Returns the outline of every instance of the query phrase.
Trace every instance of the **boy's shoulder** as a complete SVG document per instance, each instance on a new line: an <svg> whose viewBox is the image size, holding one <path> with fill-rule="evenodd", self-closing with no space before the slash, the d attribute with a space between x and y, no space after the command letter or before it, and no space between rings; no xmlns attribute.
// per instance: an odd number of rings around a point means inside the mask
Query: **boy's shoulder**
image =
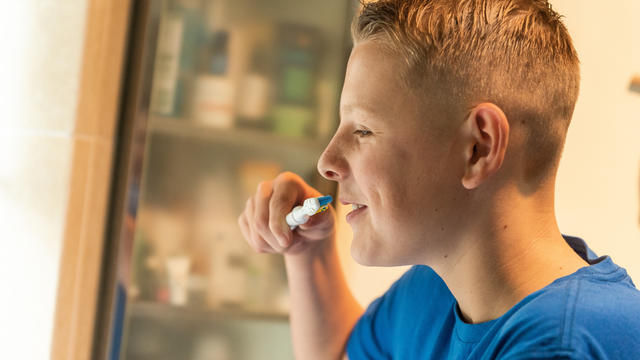
<svg viewBox="0 0 640 360"><path fill-rule="evenodd" d="M604 256L596 263L585 267L570 275L556 280L544 288L528 296L514 313L514 318L534 316L546 321L551 317L555 319L563 317L566 323L579 323L591 318L603 321L612 317L619 317L628 314L640 314L640 292L635 286L625 269L615 264L609 256ZM640 324L640 316L631 316L632 320Z"/></svg>
<svg viewBox="0 0 640 360"><path fill-rule="evenodd" d="M556 354L560 354L569 358L579 357L594 358L624 358L630 354L640 354L640 293L624 269L614 264L609 257L603 257L599 263L586 267L567 277L558 279L548 286L530 295L510 311L497 331L496 337L502 341L503 358L535 358L536 354L542 358Z"/></svg>

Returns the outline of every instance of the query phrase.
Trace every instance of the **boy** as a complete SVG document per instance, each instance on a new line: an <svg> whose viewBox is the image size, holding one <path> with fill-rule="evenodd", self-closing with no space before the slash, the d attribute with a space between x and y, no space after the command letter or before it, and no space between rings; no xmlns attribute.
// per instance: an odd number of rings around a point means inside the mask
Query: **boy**
<svg viewBox="0 0 640 360"><path fill-rule="evenodd" d="M255 251L284 253L291 295L291 324L295 355L300 359L336 359L346 354L352 359L640 359L640 294L626 273L607 256L596 257L581 239L560 234L554 212L554 179L579 89L579 64L572 42L558 14L544 0L382 0L366 4L351 28L355 44L350 57L341 98L340 125L318 162L319 173L340 185L340 201L355 208L346 218L353 230L352 257L363 265L380 266L415 265L364 311L350 293L340 268L335 243L335 211L321 213L291 233L284 216L305 198L322 195L291 173L283 173L273 180L261 183L238 220L244 236Z"/></svg>

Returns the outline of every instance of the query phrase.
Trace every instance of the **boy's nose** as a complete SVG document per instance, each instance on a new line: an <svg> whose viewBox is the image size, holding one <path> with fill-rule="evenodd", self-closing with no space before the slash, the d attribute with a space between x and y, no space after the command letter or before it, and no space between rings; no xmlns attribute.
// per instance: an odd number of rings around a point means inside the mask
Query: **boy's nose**
<svg viewBox="0 0 640 360"><path fill-rule="evenodd" d="M325 178L329 180L336 181L340 181L343 177L345 169L344 168L344 159L342 159L332 140L321 155L318 161L317 168L319 173Z"/></svg>

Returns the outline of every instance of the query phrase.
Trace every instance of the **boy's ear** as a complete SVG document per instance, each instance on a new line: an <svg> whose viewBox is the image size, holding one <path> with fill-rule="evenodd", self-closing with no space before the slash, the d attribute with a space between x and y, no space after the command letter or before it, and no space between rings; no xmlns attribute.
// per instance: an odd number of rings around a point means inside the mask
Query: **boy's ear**
<svg viewBox="0 0 640 360"><path fill-rule="evenodd" d="M462 181L462 185L468 189L474 189L499 170L503 162L508 143L509 133L509 125L505 114L499 107L491 103L481 103L473 108L465 122L467 140L464 145L465 171Z"/></svg>

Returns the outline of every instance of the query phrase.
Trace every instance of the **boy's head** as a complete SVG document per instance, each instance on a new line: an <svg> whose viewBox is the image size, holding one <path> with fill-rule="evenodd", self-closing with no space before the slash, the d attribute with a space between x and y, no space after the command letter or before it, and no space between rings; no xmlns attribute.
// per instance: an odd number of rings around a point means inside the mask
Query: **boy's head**
<svg viewBox="0 0 640 360"><path fill-rule="evenodd" d="M504 111L512 128L521 124L527 140L528 162L527 174L532 182L555 171L578 94L579 86L579 61L567 30L546 0L383 0L364 4L362 12L353 22L352 33L355 43L373 40L385 45L393 53L401 58L403 63L400 73L403 82L425 99L447 104L457 118L475 103L484 101L493 103Z"/></svg>
<svg viewBox="0 0 640 360"><path fill-rule="evenodd" d="M351 221L354 232L353 256L362 263L392 265L424 261L424 251L440 254L447 251L438 238L455 237L456 217L471 204L472 191L492 178L492 185L484 188L496 189L507 183L515 184L522 196L534 194L554 179L579 87L579 62L568 32L546 0L381 0L363 4L363 9L351 26L355 47L350 58L341 100L341 125L319 161L319 170L326 177L340 182L343 201L367 205ZM482 138L493 138L485 145ZM405 246L402 254L396 249ZM361 234L363 242L356 243Z"/></svg>

